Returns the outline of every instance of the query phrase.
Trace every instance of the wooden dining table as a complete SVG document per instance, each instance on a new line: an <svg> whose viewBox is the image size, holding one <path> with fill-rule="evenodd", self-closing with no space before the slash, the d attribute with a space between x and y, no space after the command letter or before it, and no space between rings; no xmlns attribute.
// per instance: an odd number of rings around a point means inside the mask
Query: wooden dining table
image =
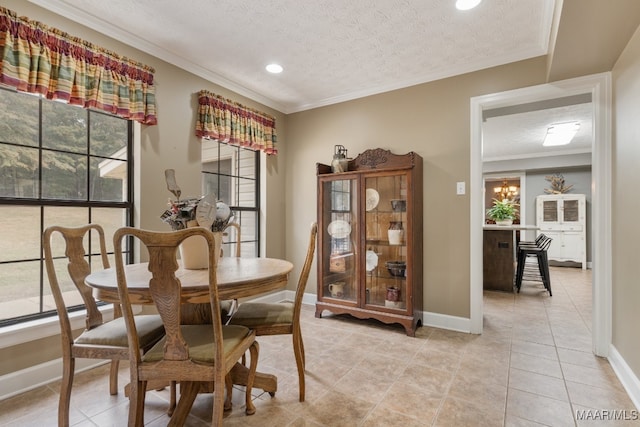
<svg viewBox="0 0 640 427"><path fill-rule="evenodd" d="M254 296L287 287L289 273L293 268L293 264L285 260L270 258L223 257L218 260L217 274L219 300L229 300ZM186 269L181 267L175 273L181 283L182 317L184 323L196 324L210 321L208 269ZM149 280L151 276L147 263L125 265L125 270L131 303L135 305L149 305L153 303L149 289ZM89 274L84 282L93 289L94 296L101 301L119 303L119 299L115 269L111 268ZM277 377L270 374L257 372L253 387L262 389L273 395L277 390ZM238 362L230 372L234 384L246 385L248 369Z"/></svg>

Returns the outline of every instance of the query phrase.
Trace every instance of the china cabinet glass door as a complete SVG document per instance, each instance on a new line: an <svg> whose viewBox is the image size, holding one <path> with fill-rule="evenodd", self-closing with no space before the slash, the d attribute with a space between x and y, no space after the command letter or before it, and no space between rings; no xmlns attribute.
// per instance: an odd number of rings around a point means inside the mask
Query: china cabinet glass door
<svg viewBox="0 0 640 427"><path fill-rule="evenodd" d="M392 309L405 310L407 306L407 268L412 267L407 265L407 237L409 233L407 219L407 180L406 175L371 176L365 179L365 256L365 276L364 301L367 306L374 306Z"/></svg>
<svg viewBox="0 0 640 427"><path fill-rule="evenodd" d="M324 252L330 258L324 262L325 268L322 280L323 297L349 301L357 301L357 271L356 260L358 255L357 246L358 225L357 206L358 201L357 192L357 180L353 179L341 179L323 182L324 206L322 223L327 225L325 230L321 230L328 235L327 241L328 247Z"/></svg>

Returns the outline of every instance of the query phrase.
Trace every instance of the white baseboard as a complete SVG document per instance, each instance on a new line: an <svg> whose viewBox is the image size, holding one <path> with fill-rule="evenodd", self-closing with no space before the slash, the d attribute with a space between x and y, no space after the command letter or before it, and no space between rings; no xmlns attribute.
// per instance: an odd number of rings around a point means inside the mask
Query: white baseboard
<svg viewBox="0 0 640 427"><path fill-rule="evenodd" d="M464 318L436 313L427 312L423 312L423 325L460 332L470 333L471 329L471 320L468 318Z"/></svg>
<svg viewBox="0 0 640 427"><path fill-rule="evenodd" d="M626 391L636 408L636 409L640 409L640 381L614 346L611 346L610 349L608 359L613 369Z"/></svg>
<svg viewBox="0 0 640 427"><path fill-rule="evenodd" d="M0 377L0 401L22 393L50 383L59 380L62 375L62 359L56 359L18 371L16 371ZM75 370L76 373L91 369L109 362L109 361L90 359L76 359Z"/></svg>

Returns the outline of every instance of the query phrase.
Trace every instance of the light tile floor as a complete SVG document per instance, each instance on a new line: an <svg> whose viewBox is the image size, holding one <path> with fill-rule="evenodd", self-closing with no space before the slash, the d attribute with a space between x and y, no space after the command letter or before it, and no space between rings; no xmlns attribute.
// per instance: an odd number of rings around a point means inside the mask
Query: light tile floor
<svg viewBox="0 0 640 427"><path fill-rule="evenodd" d="M278 375L278 391L274 397L254 389L257 412L252 417L244 414L242 389L234 389L234 409L224 417L226 426L363 426L565 426L640 425L640 421L606 422L601 419L580 421L576 414L583 410L595 417L603 410L626 410L629 417L636 410L607 361L591 354L591 272L573 268L552 267L551 274L554 297L549 297L540 284L524 283L520 294L485 292L484 334L472 335L427 327L419 328L415 338L406 337L402 328L325 313L325 318L315 319L313 307L304 307L302 318L307 361L307 402L298 402L298 385L290 337L259 337L261 347L259 370ZM117 397L108 395L107 367L100 367L77 375L72 397L71 423L75 426L126 426L128 402L121 392ZM56 425L58 383L54 383L0 402L0 425L45 427ZM165 414L168 391L148 391L145 418L147 426L165 426L168 420ZM211 418L211 396L204 394L196 399L187 426L208 426ZM121 371L121 384L127 383L128 371L125 365Z"/></svg>

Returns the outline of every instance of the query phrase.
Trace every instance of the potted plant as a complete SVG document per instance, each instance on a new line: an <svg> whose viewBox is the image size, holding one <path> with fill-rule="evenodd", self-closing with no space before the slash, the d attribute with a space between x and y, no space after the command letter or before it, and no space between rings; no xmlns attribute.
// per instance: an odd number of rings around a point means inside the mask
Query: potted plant
<svg viewBox="0 0 640 427"><path fill-rule="evenodd" d="M499 200L497 199L493 199L493 205L487 212L487 216L491 219L495 221L497 225L512 225L514 219L516 219L518 215L518 211L517 207L519 206L515 201L508 199Z"/></svg>

